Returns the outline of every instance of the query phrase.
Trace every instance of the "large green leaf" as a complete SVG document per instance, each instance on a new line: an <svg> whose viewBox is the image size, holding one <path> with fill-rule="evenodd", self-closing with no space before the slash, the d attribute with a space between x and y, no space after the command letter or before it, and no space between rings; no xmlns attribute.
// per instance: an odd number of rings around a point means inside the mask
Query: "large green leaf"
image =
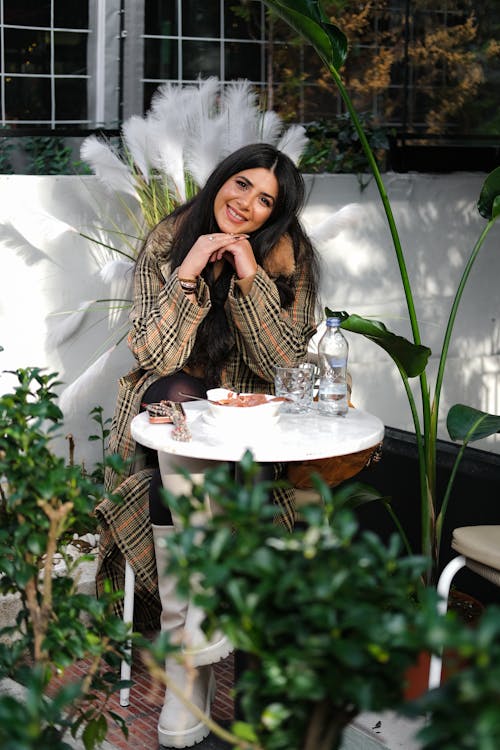
<svg viewBox="0 0 500 750"><path fill-rule="evenodd" d="M334 507L337 509L341 507L347 507L352 510L360 506L373 501L388 500L376 488L358 481L345 482L339 489L334 490L332 498Z"/></svg>
<svg viewBox="0 0 500 750"><path fill-rule="evenodd" d="M490 414L462 404L456 404L450 408L447 418L447 427L450 439L465 442L472 442L487 437L500 431L500 416Z"/></svg>
<svg viewBox="0 0 500 750"><path fill-rule="evenodd" d="M347 56L347 39L339 28L330 23L319 0L264 0L265 4L272 9L303 37L310 42L320 56L329 67L334 67L337 71L341 68Z"/></svg>
<svg viewBox="0 0 500 750"><path fill-rule="evenodd" d="M390 332L383 323L377 320L370 320L355 314L349 314L342 312L342 328L352 332L361 334L384 349L409 378L418 376L425 370L431 351L429 347L412 343L408 339ZM332 311L326 308L326 316L332 315Z"/></svg>
<svg viewBox="0 0 500 750"><path fill-rule="evenodd" d="M489 220L496 218L500 215L500 167L497 167L488 175L483 185L478 202L478 208L480 215Z"/></svg>

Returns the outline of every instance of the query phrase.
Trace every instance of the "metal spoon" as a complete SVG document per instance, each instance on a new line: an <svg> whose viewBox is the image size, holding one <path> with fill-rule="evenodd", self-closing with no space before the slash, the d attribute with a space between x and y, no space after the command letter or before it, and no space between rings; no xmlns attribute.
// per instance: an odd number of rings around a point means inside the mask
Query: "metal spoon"
<svg viewBox="0 0 500 750"><path fill-rule="evenodd" d="M195 396L197 395L182 393L184 392L178 392L178 395L192 399L211 403L218 403L216 402L206 398Z"/></svg>

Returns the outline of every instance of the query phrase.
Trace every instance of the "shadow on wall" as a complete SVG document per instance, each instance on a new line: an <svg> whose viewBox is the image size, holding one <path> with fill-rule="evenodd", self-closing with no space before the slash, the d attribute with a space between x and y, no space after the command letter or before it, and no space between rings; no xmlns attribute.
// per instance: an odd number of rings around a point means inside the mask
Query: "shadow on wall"
<svg viewBox="0 0 500 750"><path fill-rule="evenodd" d="M428 368L430 383L434 377L451 304L465 264L484 224L476 206L485 175L458 173L444 176L423 174L383 175L404 249L423 341L433 352ZM410 339L412 335L398 267L388 226L380 206L380 198L374 180L362 193L353 175L337 175L331 181L327 175L307 176L309 199L304 218L311 227L323 220L326 213L347 204L355 204L359 215L355 223L335 238L319 245L322 262L321 293L327 307L381 320L393 331ZM500 330L497 282L500 272L500 257L497 250L500 227L495 226L481 251L464 291L449 352L443 387L441 415L454 403L464 403L492 413L500 413ZM411 415L394 364L380 349L361 337L350 335L350 368L354 379L354 400L356 405L374 411L385 423L404 429L412 429ZM499 435L477 444L482 448L500 451ZM448 439L444 424L440 424L439 437Z"/></svg>
<svg viewBox="0 0 500 750"><path fill-rule="evenodd" d="M118 202L107 194L94 177L36 177L17 176L0 178L0 192L4 208L0 231L3 271L1 281L1 343L5 350L0 355L1 370L35 365L60 374L60 392L80 375L99 354L113 346L117 339L117 332L128 330L128 311L102 303L95 304L70 325L79 307L95 301L130 295L123 283L104 281L100 274L113 255L108 249L84 238L80 233L97 236L106 241L106 222L118 222L127 231L127 220ZM76 460L91 465L99 458L98 446L87 441L95 426L88 413L97 405L103 405L105 419L113 413L117 379L133 365L131 356L124 341L110 357L98 380L80 389L77 399L65 413L65 431L73 434L76 442ZM67 446L63 436L56 443L55 450L67 455ZM5 373L1 378L1 388L9 390L11 380ZM68 325L68 335L60 335L63 326Z"/></svg>

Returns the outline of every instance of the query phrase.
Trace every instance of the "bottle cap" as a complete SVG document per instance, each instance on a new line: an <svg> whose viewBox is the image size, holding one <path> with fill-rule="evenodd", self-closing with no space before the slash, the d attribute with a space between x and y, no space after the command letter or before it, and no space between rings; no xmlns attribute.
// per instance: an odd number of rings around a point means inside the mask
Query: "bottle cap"
<svg viewBox="0 0 500 750"><path fill-rule="evenodd" d="M331 316L326 319L326 324L328 327L339 326L341 322L341 318L336 316Z"/></svg>

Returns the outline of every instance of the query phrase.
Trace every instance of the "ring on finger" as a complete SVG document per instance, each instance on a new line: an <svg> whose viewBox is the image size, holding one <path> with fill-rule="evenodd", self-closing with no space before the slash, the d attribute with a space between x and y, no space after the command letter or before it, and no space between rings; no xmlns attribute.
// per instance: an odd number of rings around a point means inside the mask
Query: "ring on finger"
<svg viewBox="0 0 500 750"><path fill-rule="evenodd" d="M214 240L214 236L212 235L208 237L209 242L210 241L213 241Z"/></svg>

